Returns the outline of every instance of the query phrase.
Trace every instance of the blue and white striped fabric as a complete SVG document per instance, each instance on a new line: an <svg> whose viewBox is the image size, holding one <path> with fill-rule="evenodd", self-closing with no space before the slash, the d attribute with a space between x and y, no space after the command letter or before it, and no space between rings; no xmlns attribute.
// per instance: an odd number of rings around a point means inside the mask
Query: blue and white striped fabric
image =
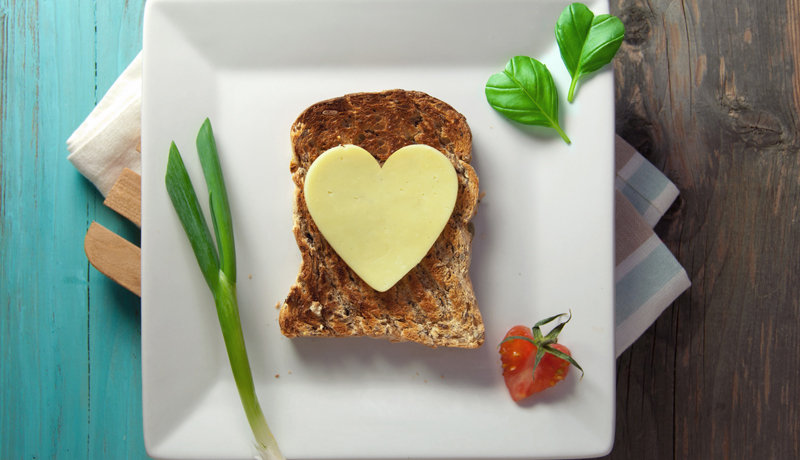
<svg viewBox="0 0 800 460"><path fill-rule="evenodd" d="M615 299L616 351L617 357L645 332L672 302L690 286L690 281L684 269L654 232L652 228L678 196L678 190L673 183L626 142L617 136L616 143L616 169L615 230L616 236Z"/></svg>

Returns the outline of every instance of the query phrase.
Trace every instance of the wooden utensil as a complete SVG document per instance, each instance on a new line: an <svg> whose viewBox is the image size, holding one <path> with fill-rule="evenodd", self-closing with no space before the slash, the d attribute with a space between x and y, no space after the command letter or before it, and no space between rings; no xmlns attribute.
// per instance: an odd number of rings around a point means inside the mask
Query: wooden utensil
<svg viewBox="0 0 800 460"><path fill-rule="evenodd" d="M96 269L135 294L141 297L141 252L140 248L114 233L96 222L92 222L84 240L84 248L88 259Z"/></svg>
<svg viewBox="0 0 800 460"><path fill-rule="evenodd" d="M141 176L132 170L125 168L112 187L103 204L114 210L141 228Z"/></svg>
<svg viewBox="0 0 800 460"><path fill-rule="evenodd" d="M87 232L84 242L84 247L88 260L96 269L135 294L141 297L141 252L140 248L104 227L96 222L92 222ZM125 168L113 186L103 203L141 228L141 176L132 170Z"/></svg>

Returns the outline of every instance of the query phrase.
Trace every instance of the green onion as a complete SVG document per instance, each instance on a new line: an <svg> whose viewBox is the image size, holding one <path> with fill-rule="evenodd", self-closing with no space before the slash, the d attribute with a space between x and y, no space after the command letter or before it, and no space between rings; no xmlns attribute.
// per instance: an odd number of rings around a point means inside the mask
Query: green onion
<svg viewBox="0 0 800 460"><path fill-rule="evenodd" d="M208 190L212 222L217 244L216 248L190 179L177 147L173 141L170 147L166 176L166 188L191 245L204 278L213 295L230 365L243 407L256 441L256 447L263 459L284 459L268 426L257 398L244 340L239 313L236 291L236 263L232 221L226 189L221 170L215 141L210 121L206 119L200 129L196 141L197 149Z"/></svg>

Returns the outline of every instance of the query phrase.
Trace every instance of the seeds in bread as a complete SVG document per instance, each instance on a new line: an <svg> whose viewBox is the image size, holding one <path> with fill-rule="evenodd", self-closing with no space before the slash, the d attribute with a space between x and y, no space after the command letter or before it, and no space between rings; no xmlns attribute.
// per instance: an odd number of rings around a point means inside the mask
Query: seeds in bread
<svg viewBox="0 0 800 460"><path fill-rule="evenodd" d="M471 165L471 133L464 117L449 105L422 92L397 90L351 94L313 104L299 116L290 130L293 152L290 169L295 186L294 233L302 258L298 277L280 308L279 321L282 333L287 337L310 336L366 336L394 341L411 341L433 346L476 348L484 342L484 328L469 276L470 252L472 237L470 222L476 211L478 199L478 178ZM452 163L458 176L459 189L454 211L442 233L422 261L388 291L380 293L372 289L347 266L324 239L307 210L303 194L305 175L312 162L327 149L342 144L355 144L369 151L381 164L397 149L410 144L427 144L444 153Z"/></svg>

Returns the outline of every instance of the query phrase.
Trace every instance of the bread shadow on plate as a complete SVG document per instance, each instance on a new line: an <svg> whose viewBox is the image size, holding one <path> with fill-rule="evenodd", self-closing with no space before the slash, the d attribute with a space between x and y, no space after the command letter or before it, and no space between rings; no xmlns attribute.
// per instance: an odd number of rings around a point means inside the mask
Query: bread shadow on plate
<svg viewBox="0 0 800 460"><path fill-rule="evenodd" d="M334 379L338 376L370 375L379 380L394 380L403 376L432 382L446 379L448 385L476 387L487 387L496 385L499 366L498 356L494 347L486 343L478 349L467 349L440 347L434 348L411 342L390 342L386 340L364 337L317 338L310 337L301 337L290 340L296 359L319 375Z"/></svg>

